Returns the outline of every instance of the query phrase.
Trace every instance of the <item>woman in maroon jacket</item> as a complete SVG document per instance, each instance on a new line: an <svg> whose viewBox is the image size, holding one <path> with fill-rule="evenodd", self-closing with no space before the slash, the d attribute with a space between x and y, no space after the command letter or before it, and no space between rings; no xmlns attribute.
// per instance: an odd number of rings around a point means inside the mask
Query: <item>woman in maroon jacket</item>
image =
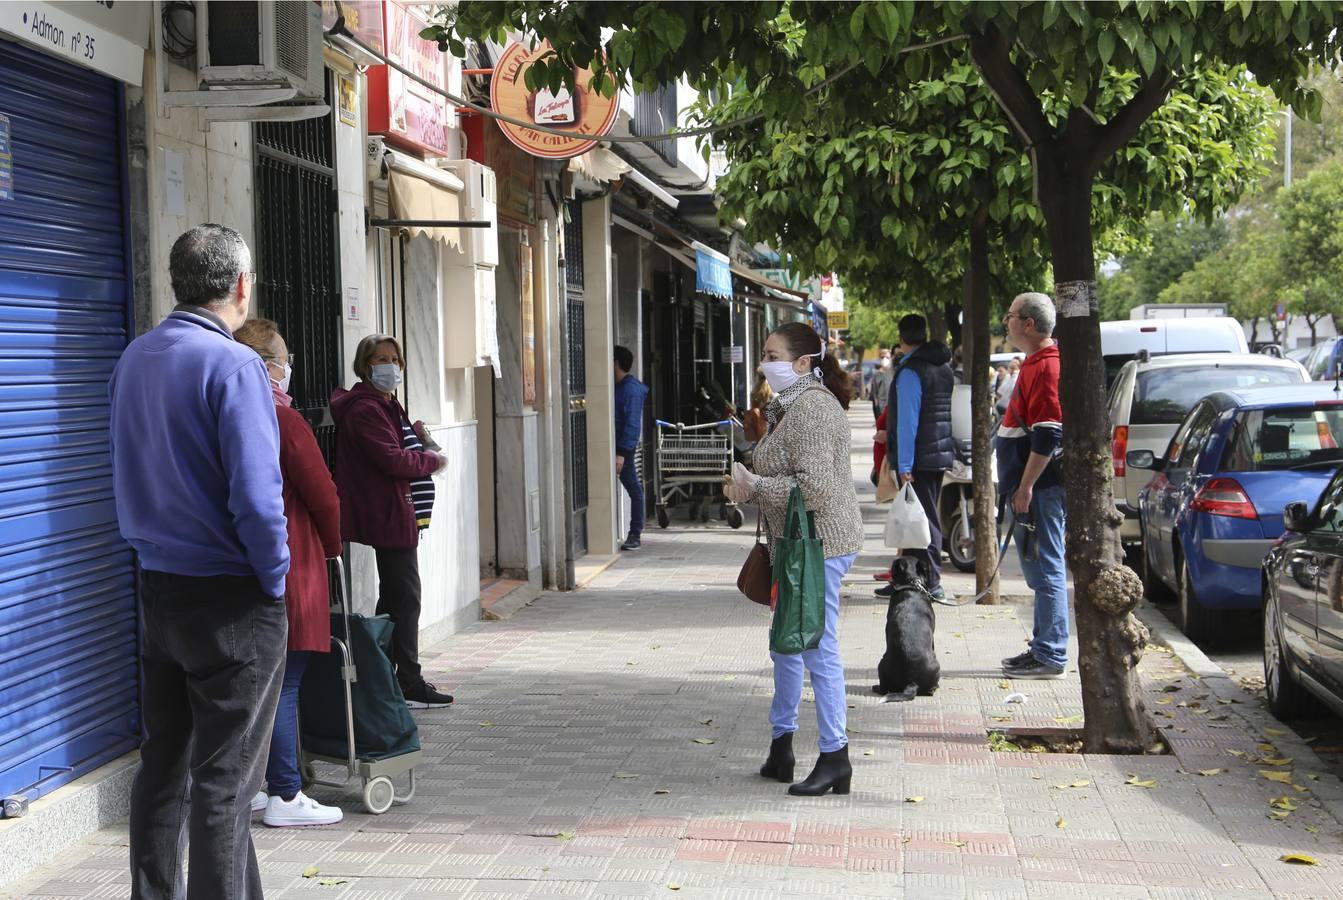
<svg viewBox="0 0 1343 900"><path fill-rule="evenodd" d="M294 409L288 391L293 358L273 321L253 318L234 333L235 339L256 351L266 364L271 381L279 428L284 510L288 525L288 544L291 560L286 582L285 600L289 626L286 666L271 742L266 774L267 788L253 799L253 811L264 810L263 823L274 827L331 824L341 821L342 810L320 804L302 793L298 761L298 691L310 653L330 651L329 587L326 559L341 556L339 502L334 484L308 422Z"/></svg>
<svg viewBox="0 0 1343 900"><path fill-rule="evenodd" d="M392 654L402 692L410 705L422 708L452 704L453 699L424 680L418 658L418 639L421 593L417 551L420 531L429 526L434 498L433 474L447 463L420 423L411 424L395 393L402 382L405 364L399 343L391 336L374 334L360 340L352 367L360 382L350 390L336 389L331 398L331 411L337 425L336 482L340 489L342 537L346 540L374 547L379 577L378 614L387 614L393 622Z"/></svg>

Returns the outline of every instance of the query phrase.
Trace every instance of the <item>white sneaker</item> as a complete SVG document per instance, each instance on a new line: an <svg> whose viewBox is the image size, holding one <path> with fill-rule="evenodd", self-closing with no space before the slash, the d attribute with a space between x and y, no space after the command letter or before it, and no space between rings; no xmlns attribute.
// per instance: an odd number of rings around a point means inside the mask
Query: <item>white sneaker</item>
<svg viewBox="0 0 1343 900"><path fill-rule="evenodd" d="M251 802L251 811L254 813L264 811L267 806L269 798L265 791L259 791L253 798Z"/></svg>
<svg viewBox="0 0 1343 900"><path fill-rule="evenodd" d="M340 822L344 816L342 810L336 807L322 805L299 791L293 800L287 802L278 796L270 796L263 817L263 824L274 827L330 825Z"/></svg>

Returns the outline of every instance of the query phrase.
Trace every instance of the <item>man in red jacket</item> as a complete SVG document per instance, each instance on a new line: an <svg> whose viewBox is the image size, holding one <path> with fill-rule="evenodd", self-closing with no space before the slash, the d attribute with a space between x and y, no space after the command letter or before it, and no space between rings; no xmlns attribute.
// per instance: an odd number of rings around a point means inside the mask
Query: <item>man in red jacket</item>
<svg viewBox="0 0 1343 900"><path fill-rule="evenodd" d="M1027 651L1002 661L1004 675L1013 678L1061 678L1066 671L1068 638L1070 629L1065 552L1065 497L1058 457L1062 442L1062 413L1059 398L1059 350L1052 336L1056 318L1054 304L1046 294L1031 292L1016 296L1004 320L1011 344L1027 353L997 436L997 456L1001 495L1009 502L1016 521L1014 538L1026 581L1035 594L1034 633Z"/></svg>

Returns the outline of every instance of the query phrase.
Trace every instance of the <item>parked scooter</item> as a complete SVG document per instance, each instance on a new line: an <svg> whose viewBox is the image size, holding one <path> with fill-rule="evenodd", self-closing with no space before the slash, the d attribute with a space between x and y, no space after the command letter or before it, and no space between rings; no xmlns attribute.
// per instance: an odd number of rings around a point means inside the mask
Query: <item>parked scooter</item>
<svg viewBox="0 0 1343 900"><path fill-rule="evenodd" d="M971 413L971 386L958 385L953 388L952 403L952 435L955 446L955 458L951 469L944 473L938 511L943 537L943 547L954 567L961 572L971 573L975 572L975 546L973 506L974 491L972 466ZM1001 504L999 504L998 524L1001 529ZM996 462L991 476L996 483Z"/></svg>

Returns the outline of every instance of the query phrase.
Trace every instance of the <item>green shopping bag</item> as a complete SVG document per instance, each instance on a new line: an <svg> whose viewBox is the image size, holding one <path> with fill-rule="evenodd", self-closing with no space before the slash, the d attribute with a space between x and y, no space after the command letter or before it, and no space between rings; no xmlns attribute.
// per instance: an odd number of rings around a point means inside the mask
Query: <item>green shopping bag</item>
<svg viewBox="0 0 1343 900"><path fill-rule="evenodd" d="M793 655L818 647L825 627L826 585L825 562L821 540L814 537L812 515L806 509L801 490L795 485L790 494L783 536L776 539L773 569L774 614L770 634L770 649L780 654Z"/></svg>

